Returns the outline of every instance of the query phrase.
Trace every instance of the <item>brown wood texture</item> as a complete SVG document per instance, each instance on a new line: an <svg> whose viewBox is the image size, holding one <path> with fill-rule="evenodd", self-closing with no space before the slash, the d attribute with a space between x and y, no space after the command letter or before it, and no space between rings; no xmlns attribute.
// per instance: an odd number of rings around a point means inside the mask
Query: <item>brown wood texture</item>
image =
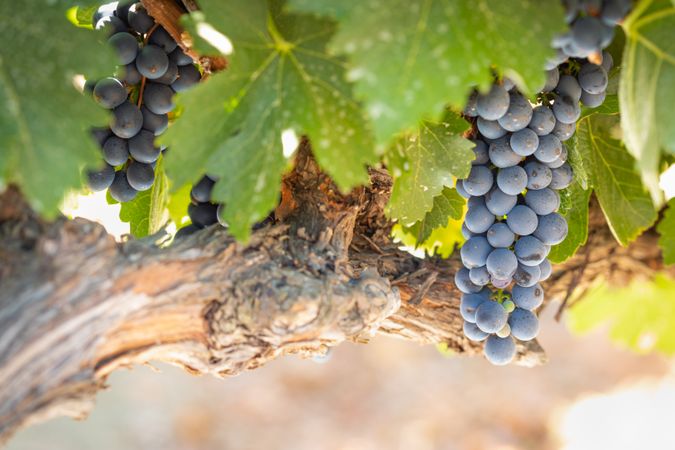
<svg viewBox="0 0 675 450"><path fill-rule="evenodd" d="M371 169L371 185L343 196L312 160L307 142L302 143L294 171L285 177L276 223L256 231L246 245L237 243L217 225L160 248L150 240L115 242L99 225L81 219L44 222L30 210L17 190L10 187L0 198L0 439L7 439L17 428L58 415L84 417L109 373L119 367L153 360L176 364L195 374L230 375L258 367L284 354L317 355L346 340L365 342L376 333L428 344L444 343L457 354L476 355L481 349L464 338L458 308L460 294L452 283L459 259L418 259L401 250L389 238L390 225L383 213L392 183L385 171ZM557 267L546 284L547 300L575 295L602 277L616 285L663 270L655 233L647 232L627 249L617 246L596 207L592 209L590 242L576 257ZM536 341L520 347L517 363L530 366L542 363L546 357Z"/></svg>

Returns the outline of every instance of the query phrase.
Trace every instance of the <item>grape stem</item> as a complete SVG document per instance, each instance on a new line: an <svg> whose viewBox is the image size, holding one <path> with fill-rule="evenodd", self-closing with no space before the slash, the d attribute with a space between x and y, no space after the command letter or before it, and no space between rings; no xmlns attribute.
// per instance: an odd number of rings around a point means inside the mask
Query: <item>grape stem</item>
<svg viewBox="0 0 675 450"><path fill-rule="evenodd" d="M137 102L137 106L140 108L142 104L143 95L146 82L146 78L144 75L141 80L141 86L140 84L139 94ZM143 41L143 46L147 45L149 39L154 31L159 27L159 23L155 23L151 29L148 32L145 37Z"/></svg>

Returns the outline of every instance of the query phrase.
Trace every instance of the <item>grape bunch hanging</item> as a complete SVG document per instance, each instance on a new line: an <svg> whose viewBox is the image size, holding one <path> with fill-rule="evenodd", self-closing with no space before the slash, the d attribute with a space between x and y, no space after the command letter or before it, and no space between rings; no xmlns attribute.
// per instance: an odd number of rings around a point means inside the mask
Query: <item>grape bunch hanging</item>
<svg viewBox="0 0 675 450"><path fill-rule="evenodd" d="M605 98L609 72L613 63L611 55L603 50L611 41L614 26L628 11L625 1L566 1L567 16L571 31L555 38L553 44L558 50L556 57L547 64L546 81L538 96L538 104L534 105L506 78L494 84L486 94L471 94L464 115L475 120L475 156L469 176L456 184L457 193L468 199L468 209L461 229L466 241L460 251L463 268L456 273L455 282L461 293L460 312L464 320L463 331L468 340L484 343L484 354L491 363L501 365L510 363L516 355L516 340L527 341L534 339L540 330L536 311L544 302L544 291L540 283L549 278L552 268L547 256L552 246L563 242L568 232L566 219L557 212L560 205L559 191L573 183L573 171L567 160L568 153L564 143L574 134L581 111L580 103L589 108L600 106Z"/></svg>
<svg viewBox="0 0 675 450"><path fill-rule="evenodd" d="M174 108L173 95L189 88L200 81L201 75L190 56L186 55L165 29L156 23L140 3L130 3L121 1L101 5L93 16L94 28L104 30L110 34L108 42L115 50L119 60L118 75L85 84L85 88L90 91L98 104L112 112L109 127L92 129L95 140L99 143L104 161L100 168L88 172L88 184L93 191L101 191L107 189L112 198L120 202L132 201L138 192L150 189L154 183L156 162L165 149L155 144L155 137L163 133L168 127L170 114Z"/></svg>

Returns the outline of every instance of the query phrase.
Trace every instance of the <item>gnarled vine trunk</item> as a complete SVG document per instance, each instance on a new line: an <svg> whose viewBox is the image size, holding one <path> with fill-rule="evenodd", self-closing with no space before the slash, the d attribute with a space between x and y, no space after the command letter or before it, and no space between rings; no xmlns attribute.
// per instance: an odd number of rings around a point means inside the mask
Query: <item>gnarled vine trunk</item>
<svg viewBox="0 0 675 450"><path fill-rule="evenodd" d="M44 222L29 209L18 190L11 188L0 196L0 441L8 438L18 427L58 415L84 417L109 373L120 366L154 360L176 364L195 374L231 375L257 367L284 354L316 355L346 340L366 342L375 332L427 344L443 343L459 354L475 355L480 349L464 337L458 307L460 294L451 282L460 263L456 256L449 259L419 259L399 249L390 238L390 224L382 211L391 190L391 180L385 171L371 169L371 185L343 196L312 160L308 144L302 143L294 169L284 180L276 223L254 232L248 244L237 243L217 225L163 247L146 240L117 243L97 224L81 219ZM568 298L602 277L621 284L635 277L649 277L662 268L655 234L649 231L628 248L617 246L596 207L592 208L589 244L569 261L557 267L546 284L547 300ZM518 364L537 365L546 357L537 342L518 348Z"/></svg>

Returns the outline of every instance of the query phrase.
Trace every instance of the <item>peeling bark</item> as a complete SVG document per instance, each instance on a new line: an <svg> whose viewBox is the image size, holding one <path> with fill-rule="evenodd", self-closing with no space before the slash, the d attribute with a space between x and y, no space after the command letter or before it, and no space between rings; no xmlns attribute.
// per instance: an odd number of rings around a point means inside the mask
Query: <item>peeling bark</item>
<svg viewBox="0 0 675 450"><path fill-rule="evenodd" d="M446 343L455 353L479 354L480 348L463 337L458 307L460 295L451 281L460 263L458 258L420 260L401 250L389 238L391 225L383 213L392 185L386 171L371 169L371 185L343 196L312 160L307 142L302 143L294 170L283 180L281 203L275 213L277 223L256 231L246 245L238 244L218 225L162 248L147 240L116 243L99 225L80 219L45 223L30 210L17 190L10 188L0 198L0 442L18 428L57 415L84 417L109 373L121 366L155 360L176 364L195 374L231 375L256 368L284 354L317 355L344 341L366 342L375 332L427 344ZM649 277L663 268L654 232L648 232L627 249L617 246L597 209L593 208L589 245L571 260L559 266L546 284L547 300L576 295L600 277L620 284L636 277ZM542 363L546 357L536 341L519 347L518 363L529 366Z"/></svg>

